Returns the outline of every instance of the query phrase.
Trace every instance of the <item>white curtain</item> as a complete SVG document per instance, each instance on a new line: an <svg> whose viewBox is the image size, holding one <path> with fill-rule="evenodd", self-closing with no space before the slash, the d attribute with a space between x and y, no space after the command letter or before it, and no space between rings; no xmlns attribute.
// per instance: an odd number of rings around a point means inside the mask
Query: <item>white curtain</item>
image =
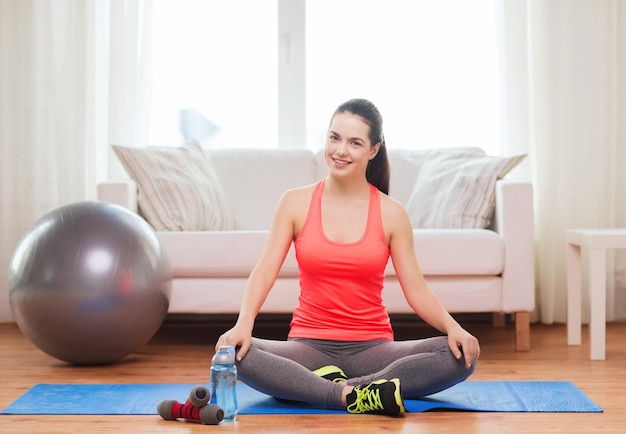
<svg viewBox="0 0 626 434"><path fill-rule="evenodd" d="M92 0L0 0L0 322L12 321L8 298L8 266L11 255L20 238L35 221L52 210L72 202L95 199L95 184L119 170L114 164L109 167L109 144L114 140L143 147L148 133L148 120L144 114L148 112L150 82L144 76L149 69L149 54L151 2L147 1L117 0L106 1Z"/></svg>
<svg viewBox="0 0 626 434"><path fill-rule="evenodd" d="M533 182L535 192L537 316L543 323L566 322L566 294L565 232L567 228L583 228L626 227L626 80L626 3L616 0L495 0L502 96L502 129L504 153L528 152L525 176ZM626 314L626 263L624 254L610 253L608 270L607 319L612 320ZM583 303L583 320L588 321L588 302Z"/></svg>

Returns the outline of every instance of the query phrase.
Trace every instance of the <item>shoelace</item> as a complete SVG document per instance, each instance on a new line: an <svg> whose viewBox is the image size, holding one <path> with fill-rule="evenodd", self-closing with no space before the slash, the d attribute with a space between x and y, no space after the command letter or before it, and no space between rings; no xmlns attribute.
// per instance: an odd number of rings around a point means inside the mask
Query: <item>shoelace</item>
<svg viewBox="0 0 626 434"><path fill-rule="evenodd" d="M354 413L362 413L370 411L380 410L384 409L380 396L380 389L376 389L372 390L369 389L370 384L362 389L359 388L357 391L357 397L354 403L347 407L347 410Z"/></svg>

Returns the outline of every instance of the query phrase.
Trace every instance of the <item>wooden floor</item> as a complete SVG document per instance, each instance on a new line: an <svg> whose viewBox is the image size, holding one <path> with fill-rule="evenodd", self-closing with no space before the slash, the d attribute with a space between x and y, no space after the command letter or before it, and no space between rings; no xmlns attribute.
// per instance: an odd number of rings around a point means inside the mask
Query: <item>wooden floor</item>
<svg viewBox="0 0 626 434"><path fill-rule="evenodd" d="M623 339L626 334L626 323L609 324L607 331L607 361L590 361L587 330L583 329L583 345L569 348L566 344L566 331L564 325L531 325L531 352L515 353L513 343L514 329L512 324L498 330L485 323L469 322L465 326L479 337L482 347L482 356L476 371L470 380L517 380L572 381L596 403L604 409L604 413L490 413L445 411L407 414L404 418L364 415L303 415L293 416L241 415L235 423L207 426L179 421L165 421L156 416L26 416L0 415L0 433L74 433L113 432L136 433L161 432L173 433L226 432L307 433L377 433L381 432L412 433L451 432L457 433L574 432L626 432L626 346ZM13 324L0 325L1 363L3 378L0 389L0 408L4 408L36 383L207 383L213 342L228 324L220 322L192 322L168 321L150 343L122 361L106 367L77 367L68 365L46 355L31 344ZM424 336L431 333L423 324L399 322L395 324L398 339ZM285 324L263 321L257 328L257 334L266 337L282 337L285 332Z"/></svg>

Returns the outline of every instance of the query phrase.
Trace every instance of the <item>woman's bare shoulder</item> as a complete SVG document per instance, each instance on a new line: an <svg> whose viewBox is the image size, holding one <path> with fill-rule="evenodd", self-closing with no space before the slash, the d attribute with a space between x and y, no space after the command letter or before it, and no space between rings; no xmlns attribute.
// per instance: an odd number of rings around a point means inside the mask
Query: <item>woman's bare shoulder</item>
<svg viewBox="0 0 626 434"><path fill-rule="evenodd" d="M292 210L297 211L301 210L302 208L307 209L311 199L312 193L314 189L316 184L312 184L306 186L298 187L290 189L284 192L280 200L280 206L283 210L288 209Z"/></svg>
<svg viewBox="0 0 626 434"><path fill-rule="evenodd" d="M292 201L298 201L306 199L310 199L311 196L316 184L309 185L293 188L288 190L283 193L282 198L285 201L291 202Z"/></svg>
<svg viewBox="0 0 626 434"><path fill-rule="evenodd" d="M402 203L395 199L385 194L381 193L380 195L381 201L381 205L383 212L398 213L402 214L406 212L406 208Z"/></svg>
<svg viewBox="0 0 626 434"><path fill-rule="evenodd" d="M408 222L410 221L406 207L402 203L397 200L392 198L385 194L381 194L381 211L383 222L385 226L389 225L389 227L405 227Z"/></svg>

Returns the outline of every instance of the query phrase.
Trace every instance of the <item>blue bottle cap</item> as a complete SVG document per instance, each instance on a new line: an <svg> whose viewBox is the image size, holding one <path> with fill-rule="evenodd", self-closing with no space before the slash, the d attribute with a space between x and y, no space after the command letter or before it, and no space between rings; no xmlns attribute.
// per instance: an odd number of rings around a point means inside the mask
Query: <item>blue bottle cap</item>
<svg viewBox="0 0 626 434"><path fill-rule="evenodd" d="M220 346L217 352L212 359L212 363L215 364L225 365L226 364L234 364L235 362L234 356L235 352L234 347L230 346Z"/></svg>

